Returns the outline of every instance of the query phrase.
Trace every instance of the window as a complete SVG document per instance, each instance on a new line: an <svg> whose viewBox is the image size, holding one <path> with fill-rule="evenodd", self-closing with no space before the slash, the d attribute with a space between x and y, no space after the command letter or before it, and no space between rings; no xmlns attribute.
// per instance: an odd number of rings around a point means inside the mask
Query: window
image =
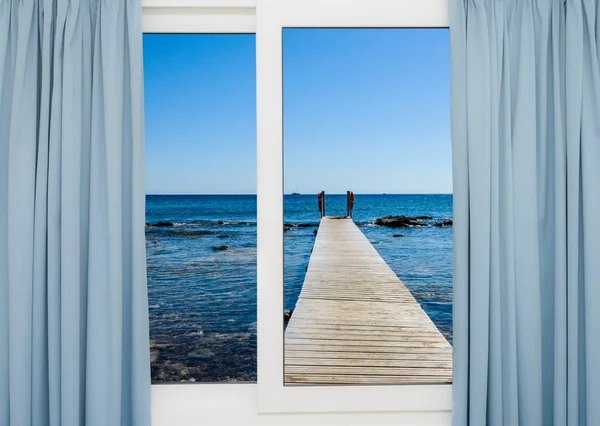
<svg viewBox="0 0 600 426"><path fill-rule="evenodd" d="M283 0L256 4L256 0L143 0L143 23L145 33L256 33L257 66L258 184L257 189L258 231L258 384L154 384L152 391L153 424L158 426L203 423L223 423L230 420L246 424L266 424L274 422L328 424L357 421L349 412L361 411L360 419L366 424L450 424L451 390L448 385L411 386L409 393L398 392L401 386L372 386L328 387L318 386L307 388L283 387L283 339L282 326L283 294L283 222L282 126L281 32L284 27L448 27L448 8L445 0L420 0L401 2L394 0L378 0L343 2L332 0ZM262 417L262 412L281 413ZM299 412L306 412L301 416L290 414Z"/></svg>
<svg viewBox="0 0 600 426"><path fill-rule="evenodd" d="M284 202L283 145L284 93L283 78L285 48L283 37L288 28L402 28L406 27L435 28L447 26L447 4L440 2L400 2L389 0L370 2L306 1L287 0L261 4L257 11L257 72L258 188L258 331L259 411L264 412L296 412L401 411L405 410L449 413L451 406L451 384L413 384L409 386L331 386L320 383L310 386L286 386L284 370L284 337L281 313L284 309L284 263L282 254L284 250Z"/></svg>
<svg viewBox="0 0 600 426"><path fill-rule="evenodd" d="M146 203L146 240L152 375L152 383L191 382L225 382L256 381L256 237L255 36L247 34L146 34L144 38L146 155L147 194Z"/></svg>

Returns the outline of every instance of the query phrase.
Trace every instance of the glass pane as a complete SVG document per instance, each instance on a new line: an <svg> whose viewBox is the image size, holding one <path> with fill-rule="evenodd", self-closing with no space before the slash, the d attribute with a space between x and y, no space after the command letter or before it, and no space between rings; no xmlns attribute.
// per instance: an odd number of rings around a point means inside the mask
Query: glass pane
<svg viewBox="0 0 600 426"><path fill-rule="evenodd" d="M285 384L363 384L451 382L452 373L452 166L450 132L450 73L448 29L285 29L283 34L284 116L285 316Z"/></svg>
<svg viewBox="0 0 600 426"><path fill-rule="evenodd" d="M256 216L255 35L204 35L146 34L144 39L146 155L146 232L152 374L152 383L256 381Z"/></svg>

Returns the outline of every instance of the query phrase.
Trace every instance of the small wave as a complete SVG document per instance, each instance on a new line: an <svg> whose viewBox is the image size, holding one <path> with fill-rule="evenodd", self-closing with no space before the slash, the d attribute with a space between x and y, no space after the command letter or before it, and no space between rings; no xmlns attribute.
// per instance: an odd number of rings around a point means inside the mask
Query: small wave
<svg viewBox="0 0 600 426"><path fill-rule="evenodd" d="M240 225L255 226L256 224L256 222L246 221L229 221L225 220L223 221L219 221L218 224L223 225Z"/></svg>
<svg viewBox="0 0 600 426"><path fill-rule="evenodd" d="M148 223L147 227L202 227L221 226L225 225L230 226L256 226L256 221L245 221L223 220L195 220L197 221L181 222L177 222L161 221L152 223Z"/></svg>
<svg viewBox="0 0 600 426"><path fill-rule="evenodd" d="M220 231L214 230L176 230L178 231L173 231L168 233L169 236L184 236L195 237L207 235L214 235L218 233Z"/></svg>
<svg viewBox="0 0 600 426"><path fill-rule="evenodd" d="M222 220L217 221L195 221L187 223L190 226L221 226L225 225L230 226L256 226L256 222L250 221L242 221Z"/></svg>
<svg viewBox="0 0 600 426"><path fill-rule="evenodd" d="M205 336L209 341L227 343L244 341L249 339L253 336L251 333L243 332L225 333L221 333L217 332L209 335Z"/></svg>
<svg viewBox="0 0 600 426"><path fill-rule="evenodd" d="M284 227L293 228L305 228L318 227L319 225L318 223L314 223L306 222L308 223L301 222L299 223L284 223Z"/></svg>
<svg viewBox="0 0 600 426"><path fill-rule="evenodd" d="M164 319L174 320L178 320L182 317L179 314L172 312L168 313L166 313L162 315L163 320Z"/></svg>
<svg viewBox="0 0 600 426"><path fill-rule="evenodd" d="M356 225L360 227L367 227L378 226L373 222L356 222Z"/></svg>

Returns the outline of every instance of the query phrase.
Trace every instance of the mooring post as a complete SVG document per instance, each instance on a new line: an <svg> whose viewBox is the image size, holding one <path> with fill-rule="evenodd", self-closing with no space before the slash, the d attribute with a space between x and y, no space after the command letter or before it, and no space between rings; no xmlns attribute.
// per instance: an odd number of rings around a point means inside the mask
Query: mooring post
<svg viewBox="0 0 600 426"><path fill-rule="evenodd" d="M321 214L321 218L325 216L325 193L326 192L322 191L318 194L318 204L319 210Z"/></svg>
<svg viewBox="0 0 600 426"><path fill-rule="evenodd" d="M354 193L351 191L347 191L347 217L353 218L352 217L352 212L354 204Z"/></svg>

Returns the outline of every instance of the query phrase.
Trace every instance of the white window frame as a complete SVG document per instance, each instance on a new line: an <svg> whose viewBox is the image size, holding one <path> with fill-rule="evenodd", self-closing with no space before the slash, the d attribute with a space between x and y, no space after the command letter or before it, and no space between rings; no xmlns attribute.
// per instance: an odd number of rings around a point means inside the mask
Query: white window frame
<svg viewBox="0 0 600 426"><path fill-rule="evenodd" d="M283 283L284 278L283 259L283 123L282 34L284 28L340 27L352 28L448 27L448 4L446 0L257 0L257 77L258 187L258 380L260 412L369 412L392 411L450 411L452 406L452 386L448 384L433 385L333 386L284 386Z"/></svg>
<svg viewBox="0 0 600 426"><path fill-rule="evenodd" d="M142 0L143 32L148 33L257 33L257 93L258 299L258 383L220 384L168 384L152 386L152 426L172 426L237 423L246 425L313 424L388 424L449 426L451 422L451 385L342 386L287 387L283 385L283 197L281 36L283 27L448 27L448 0Z"/></svg>
<svg viewBox="0 0 600 426"><path fill-rule="evenodd" d="M142 0L142 24L144 33L256 33L256 0Z"/></svg>

